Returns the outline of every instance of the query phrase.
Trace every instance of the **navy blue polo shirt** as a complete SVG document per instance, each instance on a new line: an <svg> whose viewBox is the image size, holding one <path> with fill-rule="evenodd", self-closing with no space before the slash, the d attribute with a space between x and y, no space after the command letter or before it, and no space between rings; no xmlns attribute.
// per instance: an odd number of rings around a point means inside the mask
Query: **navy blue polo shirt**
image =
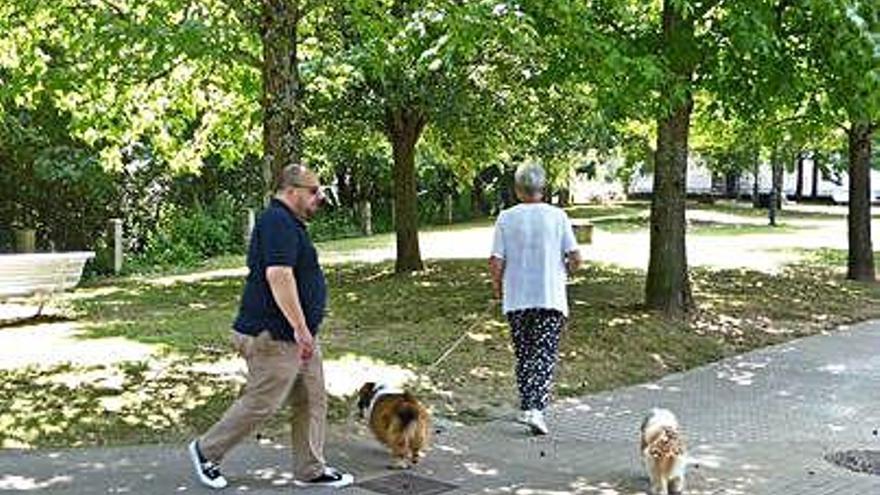
<svg viewBox="0 0 880 495"><path fill-rule="evenodd" d="M233 326L235 330L243 334L256 335L267 329L275 340L294 341L294 331L276 303L266 278L266 268L270 266L283 266L292 267L295 278L301 305L307 324L312 334L316 335L324 316L327 294L325 277L319 264L316 250L307 232L305 224L281 201L272 199L270 204L257 221L251 237L247 259L249 272L244 289L239 312Z"/></svg>

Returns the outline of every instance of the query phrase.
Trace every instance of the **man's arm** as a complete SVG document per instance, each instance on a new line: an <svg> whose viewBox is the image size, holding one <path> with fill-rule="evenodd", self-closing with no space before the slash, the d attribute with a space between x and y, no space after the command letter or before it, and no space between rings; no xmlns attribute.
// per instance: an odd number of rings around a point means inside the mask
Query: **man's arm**
<svg viewBox="0 0 880 495"><path fill-rule="evenodd" d="M489 259L489 264L492 281L494 298L501 299L502 295L502 284L504 269L504 260L496 256L491 256Z"/></svg>
<svg viewBox="0 0 880 495"><path fill-rule="evenodd" d="M314 341L307 325L298 294L295 278L292 267L278 265L266 267L266 278L276 303L294 330L296 342L301 348L302 358L308 360L314 351Z"/></svg>

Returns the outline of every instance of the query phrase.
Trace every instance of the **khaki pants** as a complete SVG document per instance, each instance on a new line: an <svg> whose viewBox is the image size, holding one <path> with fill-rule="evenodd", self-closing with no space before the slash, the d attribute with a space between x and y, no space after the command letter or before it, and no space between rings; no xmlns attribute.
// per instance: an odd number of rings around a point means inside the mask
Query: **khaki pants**
<svg viewBox="0 0 880 495"><path fill-rule="evenodd" d="M232 338L234 346L246 361L248 369L248 378L242 394L217 423L212 426L198 441L201 452L210 461L219 463L227 453L288 402L291 408L291 420L292 446L294 458L294 476L298 479L310 479L320 475L324 468L323 448L327 405L320 348L316 345L314 354L307 362L301 359L296 343L273 340L267 330L255 337L234 332Z"/></svg>

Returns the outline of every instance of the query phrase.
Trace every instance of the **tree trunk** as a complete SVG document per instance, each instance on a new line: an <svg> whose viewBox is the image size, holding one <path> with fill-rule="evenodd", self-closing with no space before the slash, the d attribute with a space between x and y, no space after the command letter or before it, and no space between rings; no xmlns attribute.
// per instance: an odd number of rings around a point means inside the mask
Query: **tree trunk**
<svg viewBox="0 0 880 495"><path fill-rule="evenodd" d="M650 258L646 286L646 302L649 307L660 309L673 317L687 310L693 305L687 268L685 233L685 208L689 126L692 102L688 101L667 118L659 120L651 216L650 247Z"/></svg>
<svg viewBox="0 0 880 495"><path fill-rule="evenodd" d="M760 165L758 155L757 153L754 153L753 174L754 182L753 180L752 197L752 202L753 208L761 208L759 180L760 180Z"/></svg>
<svg viewBox="0 0 880 495"><path fill-rule="evenodd" d="M812 156L813 167L812 174L812 180L811 197L815 200L818 196L818 188L820 168L820 155L818 152L814 152Z"/></svg>
<svg viewBox="0 0 880 495"><path fill-rule="evenodd" d="M262 5L263 83L262 108L263 112L263 140L264 158L263 173L267 194L271 195L277 187L280 172L286 165L299 162L301 153L301 132L302 124L300 75L297 60L297 32L299 17L299 0L264 0Z"/></svg>
<svg viewBox="0 0 880 495"><path fill-rule="evenodd" d="M780 155L778 151L774 151L771 161L771 186L768 204L768 213L769 223L772 227L777 225L776 220L777 214L781 207L781 188L783 173L783 167L780 161Z"/></svg>
<svg viewBox="0 0 880 495"><path fill-rule="evenodd" d="M782 162L782 155L781 151L774 160L772 171L772 182L771 186L775 197L775 203L774 205L777 210L782 210L782 201L784 193L783 189L784 177L784 166Z"/></svg>
<svg viewBox="0 0 880 495"><path fill-rule="evenodd" d="M366 236L373 236L372 217L372 206L369 199L365 199L358 202L357 212L358 214L362 234Z"/></svg>
<svg viewBox="0 0 880 495"><path fill-rule="evenodd" d="M559 188L558 195L558 206L563 208L569 206L571 201L571 192L567 187Z"/></svg>
<svg viewBox="0 0 880 495"><path fill-rule="evenodd" d="M777 188L773 185L769 194L768 201L768 222L770 226L776 226L777 208Z"/></svg>
<svg viewBox="0 0 880 495"><path fill-rule="evenodd" d="M849 143L849 211L848 219L849 249L847 278L852 280L875 281L875 273L871 235L871 216L870 212L871 202L870 169L872 138L873 130L870 123L862 122L855 122L848 131Z"/></svg>
<svg viewBox="0 0 880 495"><path fill-rule="evenodd" d="M479 176L477 176L472 180L471 199L471 206L472 218L478 218L483 217L486 213L483 183Z"/></svg>
<svg viewBox="0 0 880 495"><path fill-rule="evenodd" d="M347 208L352 208L358 206L355 197L363 197L363 194L356 194L354 180L353 176L350 172L349 167L345 166L337 166L335 173L337 181L337 197L340 207Z"/></svg>
<svg viewBox="0 0 880 495"><path fill-rule="evenodd" d="M740 172L725 172L724 176L725 184L725 190L724 194L725 198L731 199L735 199L738 197Z"/></svg>
<svg viewBox="0 0 880 495"><path fill-rule="evenodd" d="M798 153L797 158L796 174L797 180L795 193L795 197L797 201L801 201L803 194L804 163L804 153Z"/></svg>
<svg viewBox="0 0 880 495"><path fill-rule="evenodd" d="M693 28L674 7L671 1L665 0L663 18L664 47L671 67L686 95L682 101L674 102L668 114L658 120L657 148L655 154L655 168L652 199L650 238L650 257L646 285L646 305L651 308L660 309L670 316L676 317L692 308L693 304L686 259L685 224L685 210L689 128L693 102L690 90L690 83L693 67L688 64L689 57L688 53L693 47Z"/></svg>
<svg viewBox="0 0 880 495"><path fill-rule="evenodd" d="M409 272L423 270L423 265L419 249L417 206L416 178L414 157L416 144L426 123L426 117L416 108L388 108L386 112L386 131L392 146L394 164L393 169L395 216L395 225L397 244L397 253L395 269L397 273Z"/></svg>

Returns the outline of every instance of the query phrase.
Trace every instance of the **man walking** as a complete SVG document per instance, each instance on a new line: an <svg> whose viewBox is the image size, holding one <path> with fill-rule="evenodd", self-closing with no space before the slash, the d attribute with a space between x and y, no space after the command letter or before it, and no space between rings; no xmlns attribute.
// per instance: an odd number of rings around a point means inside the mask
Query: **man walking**
<svg viewBox="0 0 880 495"><path fill-rule="evenodd" d="M190 443L188 449L198 480L212 488L223 488L228 484L218 467L224 456L288 401L292 409L291 424L295 485L345 487L353 482L352 476L327 466L323 456L327 404L320 347L317 340L317 333L324 315L327 296L326 282L313 244L306 230L306 223L318 210L323 198L317 175L300 164L284 168L276 195L257 221L251 238L247 260L249 270L232 338L234 346L247 363L248 377L242 394L217 423L203 435Z"/></svg>

